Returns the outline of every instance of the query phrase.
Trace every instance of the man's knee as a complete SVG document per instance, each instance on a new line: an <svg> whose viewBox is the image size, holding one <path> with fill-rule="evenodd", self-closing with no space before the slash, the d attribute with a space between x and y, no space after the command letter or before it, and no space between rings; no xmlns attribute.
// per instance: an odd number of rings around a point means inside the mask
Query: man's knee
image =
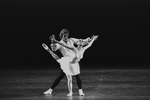
<svg viewBox="0 0 150 100"><path fill-rule="evenodd" d="M79 73L77 76L76 74L76 78L80 78Z"/></svg>

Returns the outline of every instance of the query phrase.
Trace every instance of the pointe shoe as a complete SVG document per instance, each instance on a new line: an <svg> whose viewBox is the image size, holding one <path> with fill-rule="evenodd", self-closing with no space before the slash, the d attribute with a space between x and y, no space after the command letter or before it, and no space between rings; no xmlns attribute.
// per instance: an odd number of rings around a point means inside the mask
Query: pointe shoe
<svg viewBox="0 0 150 100"><path fill-rule="evenodd" d="M84 95L83 90L79 90L79 94L80 96L84 96L85 94Z"/></svg>
<svg viewBox="0 0 150 100"><path fill-rule="evenodd" d="M67 96L72 96L73 94L73 92L69 92L71 93L67 94Z"/></svg>
<svg viewBox="0 0 150 100"><path fill-rule="evenodd" d="M49 49L47 45L44 43L42 43L43 48L46 50L48 50Z"/></svg>
<svg viewBox="0 0 150 100"><path fill-rule="evenodd" d="M42 94L49 95L47 94L52 94L52 91L54 90L50 89L46 91Z"/></svg>

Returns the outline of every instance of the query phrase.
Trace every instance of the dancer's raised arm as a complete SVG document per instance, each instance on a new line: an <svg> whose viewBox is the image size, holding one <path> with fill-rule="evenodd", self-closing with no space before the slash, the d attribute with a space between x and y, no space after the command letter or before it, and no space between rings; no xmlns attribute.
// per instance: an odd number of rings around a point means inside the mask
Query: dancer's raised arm
<svg viewBox="0 0 150 100"><path fill-rule="evenodd" d="M56 40L54 40L55 42L71 50L74 50L74 48L72 47L67 46L67 45Z"/></svg>
<svg viewBox="0 0 150 100"><path fill-rule="evenodd" d="M84 50L88 49L98 37L99 36L95 36L93 35L90 42L89 42L87 46L84 47Z"/></svg>
<svg viewBox="0 0 150 100"><path fill-rule="evenodd" d="M74 48L72 47L67 46L67 45L56 40L54 35L50 36L50 37L52 44L53 42L57 43L62 46L66 47L67 49L74 50Z"/></svg>
<svg viewBox="0 0 150 100"><path fill-rule="evenodd" d="M79 40L82 40L83 41L83 45L86 45L88 42L90 38L89 37L85 39L83 39L71 38L69 39L74 40L72 41L76 44L78 44Z"/></svg>

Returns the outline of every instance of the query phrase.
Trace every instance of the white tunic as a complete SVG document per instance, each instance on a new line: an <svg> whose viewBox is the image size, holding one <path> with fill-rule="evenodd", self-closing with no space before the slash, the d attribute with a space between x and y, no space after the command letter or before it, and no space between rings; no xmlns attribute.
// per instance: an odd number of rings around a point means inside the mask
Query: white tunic
<svg viewBox="0 0 150 100"><path fill-rule="evenodd" d="M75 75L80 74L80 68L78 62L73 64L71 63L74 57L76 56L74 51L73 51L58 44L56 44L56 50L58 50L59 49L63 56L61 59L57 60L60 64L60 66L64 73L68 75ZM66 45L70 47L73 47L74 45L75 40L74 42L73 39L68 39L67 44ZM62 40L59 42L64 43Z"/></svg>
<svg viewBox="0 0 150 100"><path fill-rule="evenodd" d="M80 74L80 68L78 63L73 63L75 64L70 63L72 60L72 58L68 57L62 57L61 59L57 60L60 64L61 68L65 74L70 75L75 75Z"/></svg>

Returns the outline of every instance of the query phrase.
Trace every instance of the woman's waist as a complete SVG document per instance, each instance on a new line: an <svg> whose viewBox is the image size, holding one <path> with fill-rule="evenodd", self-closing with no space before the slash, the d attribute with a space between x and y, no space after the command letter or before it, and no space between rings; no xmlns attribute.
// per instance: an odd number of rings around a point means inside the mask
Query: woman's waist
<svg viewBox="0 0 150 100"><path fill-rule="evenodd" d="M74 54L63 54L63 57L72 57L73 58L77 56Z"/></svg>

